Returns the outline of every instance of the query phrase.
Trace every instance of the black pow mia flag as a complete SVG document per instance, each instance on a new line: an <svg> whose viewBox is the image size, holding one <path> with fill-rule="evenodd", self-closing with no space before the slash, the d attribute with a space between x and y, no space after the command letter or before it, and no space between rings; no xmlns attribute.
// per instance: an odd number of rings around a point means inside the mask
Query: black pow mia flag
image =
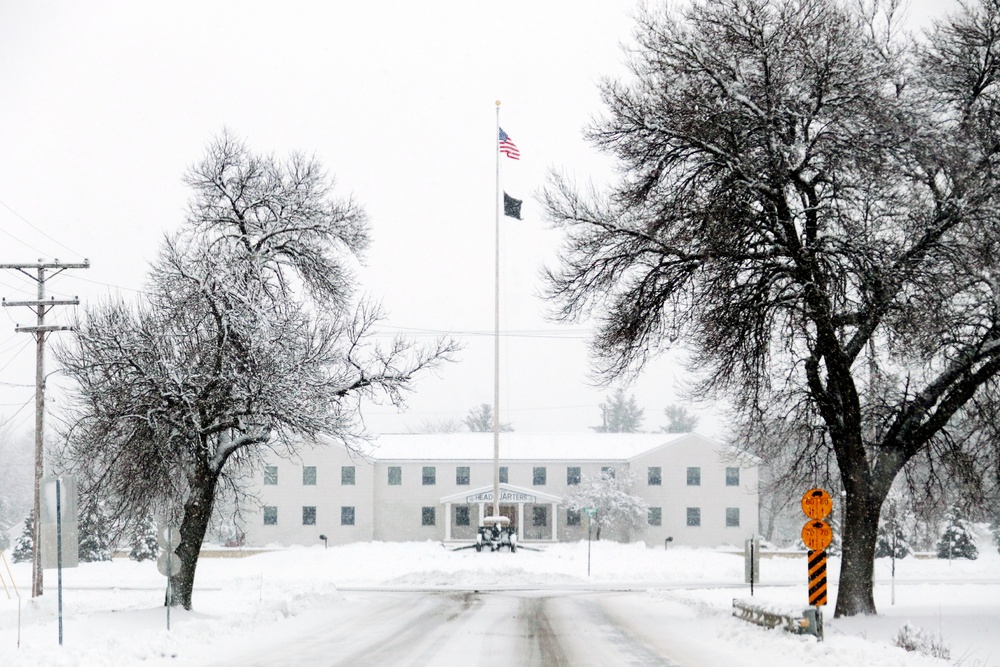
<svg viewBox="0 0 1000 667"><path fill-rule="evenodd" d="M523 200L516 199L510 196L504 191L504 215L510 217L521 220L521 208Z"/></svg>

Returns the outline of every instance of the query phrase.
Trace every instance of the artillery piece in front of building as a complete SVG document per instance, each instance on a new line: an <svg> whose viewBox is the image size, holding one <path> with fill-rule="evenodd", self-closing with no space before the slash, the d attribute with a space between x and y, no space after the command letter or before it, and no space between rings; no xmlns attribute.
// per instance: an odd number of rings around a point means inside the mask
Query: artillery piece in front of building
<svg viewBox="0 0 1000 667"><path fill-rule="evenodd" d="M492 552L497 551L506 546L512 554L517 551L517 532L510 524L510 519L505 516L485 516L478 528L475 546L476 551L480 552L487 548Z"/></svg>

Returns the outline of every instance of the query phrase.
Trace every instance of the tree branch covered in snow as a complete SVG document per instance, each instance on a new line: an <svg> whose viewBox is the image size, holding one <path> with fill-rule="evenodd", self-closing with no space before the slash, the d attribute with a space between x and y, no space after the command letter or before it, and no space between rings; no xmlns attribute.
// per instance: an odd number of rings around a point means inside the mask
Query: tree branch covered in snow
<svg viewBox="0 0 1000 667"><path fill-rule="evenodd" d="M239 480L258 471L267 452L291 453L329 437L353 448L364 436L361 402L384 400L401 407L416 375L449 359L457 346L447 338L422 347L400 337L383 346L374 340L373 329L384 316L376 303L353 300L355 285L350 267L367 244L367 221L357 204L333 198L332 185L317 162L294 155L285 162L255 155L227 132L212 142L205 157L185 178L193 193L184 225L165 241L150 273L145 301L134 305L113 300L88 309L80 320L75 341L57 351L66 374L78 384L76 414L67 435L67 457L93 490L112 499L119 518L147 516L152 505L168 505L180 521L182 572L177 578L179 602L189 608L194 569L218 490L239 488Z"/></svg>

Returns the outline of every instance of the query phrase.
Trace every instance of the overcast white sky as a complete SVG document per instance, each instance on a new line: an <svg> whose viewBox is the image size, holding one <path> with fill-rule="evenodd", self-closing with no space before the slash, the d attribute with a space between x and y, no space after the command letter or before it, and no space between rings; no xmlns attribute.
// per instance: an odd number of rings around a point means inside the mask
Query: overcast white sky
<svg viewBox="0 0 1000 667"><path fill-rule="evenodd" d="M449 332L467 344L459 362L421 380L403 415L388 406L368 408L366 418L372 430L406 432L430 420L462 418L473 405L493 402L493 279L495 100L501 100L501 124L523 153L520 162L503 159L504 188L525 201L522 221L502 222L501 415L519 431L582 431L600 422L599 404L612 390L590 385L586 347L589 325L558 326L545 320L538 270L554 259L561 237L548 228L534 199L550 167L567 171L581 182L607 180L611 165L581 140L581 129L602 110L596 85L601 77L623 73L621 43L629 41L635 3L604 0L512 0L505 3L376 1L370 2L23 2L0 0L0 263L90 259L91 269L69 271L49 281L49 296L78 296L87 304L113 293L135 298L162 237L180 222L187 193L179 180L214 135L226 126L259 152L315 154L336 178L342 194L355 196L370 214L374 242L361 275L362 289L381 301L390 315L383 332L425 337ZM9 307L0 311L0 416L12 417L15 431L31 430L35 351L29 334L14 334L14 325L34 323L29 309ZM628 389L646 410L645 430L657 430L686 377L680 365L664 358ZM0 271L0 294L10 300L35 299L35 283L12 271ZM954 5L956 0L920 0L910 4L915 21ZM701 405L703 432L722 435L722 423ZM54 308L49 322L67 323L71 308Z"/></svg>

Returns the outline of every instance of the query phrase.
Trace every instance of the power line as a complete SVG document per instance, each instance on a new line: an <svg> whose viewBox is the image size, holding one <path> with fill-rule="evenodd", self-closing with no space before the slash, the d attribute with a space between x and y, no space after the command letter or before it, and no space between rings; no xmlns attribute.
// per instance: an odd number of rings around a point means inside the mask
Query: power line
<svg viewBox="0 0 1000 667"><path fill-rule="evenodd" d="M0 204L15 216L36 231L59 246L75 255L80 256L81 254L63 244L49 235L41 229L33 224L28 220L3 201L0 199ZM45 255L46 253L14 236L5 230L0 230L6 235L25 246Z"/></svg>

